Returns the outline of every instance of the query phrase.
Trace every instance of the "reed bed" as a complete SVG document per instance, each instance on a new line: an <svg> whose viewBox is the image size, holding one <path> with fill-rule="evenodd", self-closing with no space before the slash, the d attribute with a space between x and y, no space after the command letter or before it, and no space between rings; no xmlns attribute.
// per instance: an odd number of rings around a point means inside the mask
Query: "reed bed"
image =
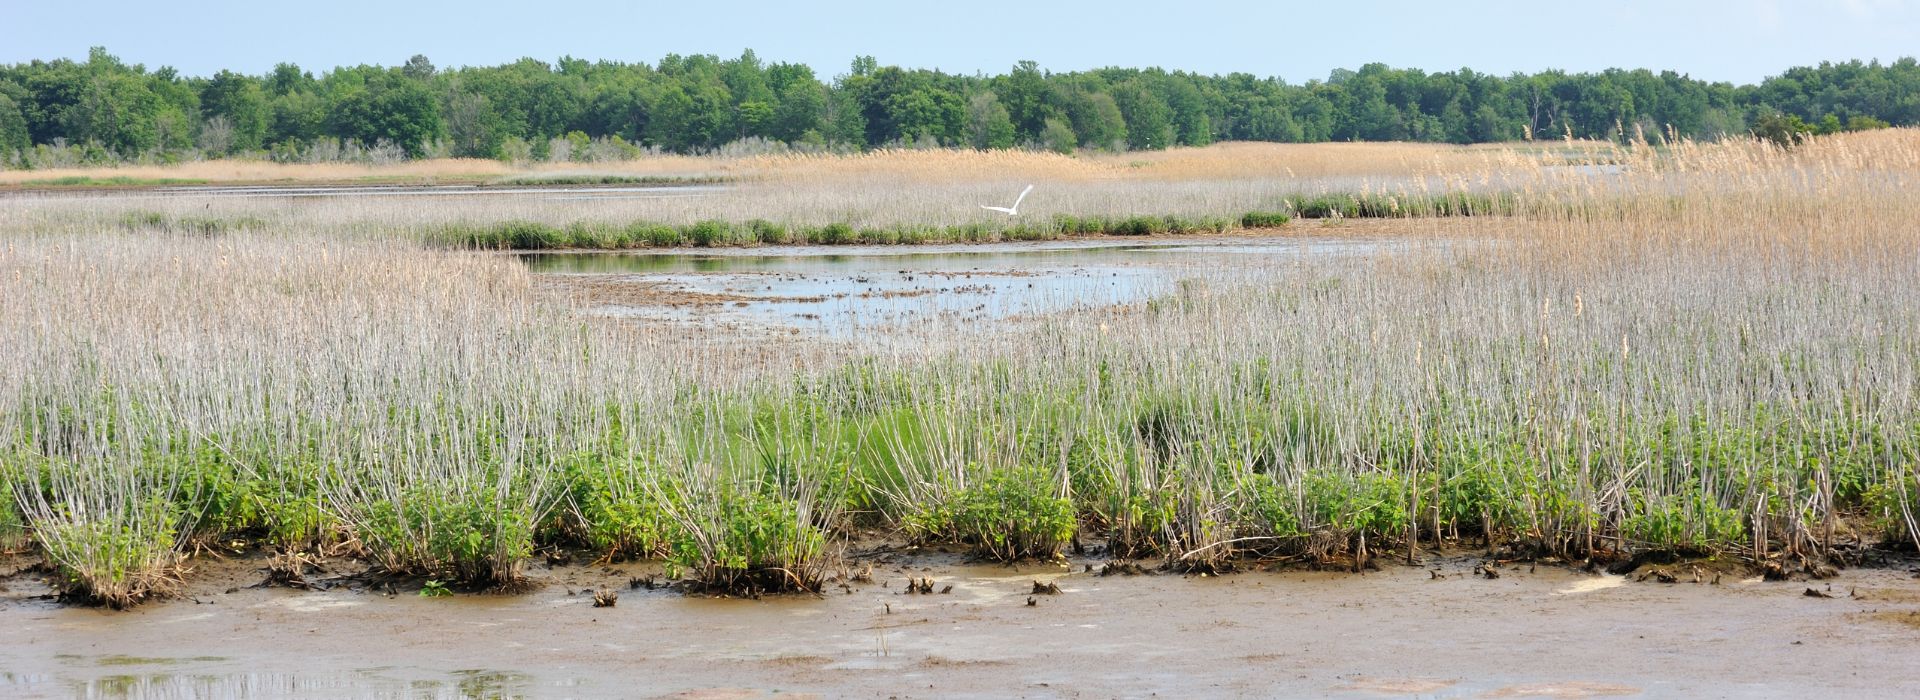
<svg viewBox="0 0 1920 700"><path fill-rule="evenodd" d="M247 213L261 220L240 228L131 226L46 199L9 207L0 270L0 336L13 351L0 360L0 471L16 518L80 598L124 606L173 589L182 555L201 537L253 537L289 550L352 541L382 570L485 588L511 587L535 546L555 542L621 557L662 557L699 589L762 592L819 589L849 532L873 527L912 541L951 543L992 559L1047 558L1089 541L1183 571L1228 571L1251 556L1363 566L1369 558L1468 541L1525 555L1613 561L1653 552L1737 558L1807 572L1875 546L1914 546L1920 462L1920 233L1913 229L1920 134L1900 130L1816 141L1792 152L1740 143L1622 150L1609 157L1624 169L1600 175L1508 166L1377 196L1469 203L1481 184L1501 183L1500 215L1407 234L1417 243L1363 259L1296 260L1195 276L1165 298L964 334L784 343L582 318L540 289L511 258L424 245L412 218L352 234L308 209L165 212L170 217ZM1164 189L1229 200L1289 184L1259 180L1242 192L1222 180ZM1082 202L1149 192L1147 184L1082 183ZM905 221L928 212L907 201L885 215ZM799 205L772 194L755 214Z"/></svg>

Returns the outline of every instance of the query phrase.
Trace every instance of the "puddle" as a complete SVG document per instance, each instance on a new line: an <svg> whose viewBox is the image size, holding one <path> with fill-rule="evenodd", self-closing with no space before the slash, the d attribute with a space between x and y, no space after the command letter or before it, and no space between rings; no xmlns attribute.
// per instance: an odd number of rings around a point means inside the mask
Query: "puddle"
<svg viewBox="0 0 1920 700"><path fill-rule="evenodd" d="M575 303L595 314L701 325L741 325L798 329L832 336L929 322L970 323L1134 303L1175 292L1184 281L1250 276L1262 268L1336 256L1362 255L1400 244L1376 241L1266 237L1147 243L1100 241L901 248L866 246L849 249L800 247L728 252L608 253L539 253L520 256L531 269L572 292Z"/></svg>

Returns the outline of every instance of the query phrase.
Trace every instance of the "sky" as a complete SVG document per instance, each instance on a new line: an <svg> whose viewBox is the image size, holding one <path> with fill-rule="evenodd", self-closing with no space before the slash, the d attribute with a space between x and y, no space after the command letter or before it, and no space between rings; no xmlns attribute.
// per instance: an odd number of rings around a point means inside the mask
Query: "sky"
<svg viewBox="0 0 1920 700"><path fill-rule="evenodd" d="M1679 71L1705 80L1752 83L1792 66L1858 59L1888 61L1920 53L1920 0L1787 0L1554 2L1388 1L1242 2L1113 0L1106 2L847 0L800 2L729 0L654 2L478 0L456 3L351 0L307 3L210 1L193 3L0 0L0 64L66 57L84 61L90 46L102 46L129 63L174 67L187 75L208 75L225 68L258 75L287 60L317 73L339 65L396 65L423 53L437 66L494 65L529 56L550 62L562 56L652 63L668 53L734 56L751 47L762 60L806 63L825 78L844 73L855 55L873 55L882 64L966 74L1003 72L1022 59L1056 72L1115 66L1179 69L1211 74L1241 72L1298 83L1371 62L1436 71L1466 67L1493 75L1555 68L1579 72L1615 67Z"/></svg>

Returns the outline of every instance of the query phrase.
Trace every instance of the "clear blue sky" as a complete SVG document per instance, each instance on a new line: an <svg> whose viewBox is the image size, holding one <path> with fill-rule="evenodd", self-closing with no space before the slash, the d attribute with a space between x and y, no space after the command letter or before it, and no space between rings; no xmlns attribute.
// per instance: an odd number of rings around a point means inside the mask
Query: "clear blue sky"
<svg viewBox="0 0 1920 700"><path fill-rule="evenodd" d="M206 76L224 67L258 75L282 60L313 70L364 63L394 65L423 52L438 66L491 65L529 56L551 61L560 56L653 63L667 53L715 53L730 58L751 47L765 60L807 63L826 78L844 72L853 55L869 54L886 63L961 73L1002 72L1019 59L1032 59L1054 72L1115 65L1278 76L1296 83L1373 61L1437 71L1466 67L1497 74L1555 68L1586 72L1614 66L1672 69L1710 80L1753 82L1790 66L1859 58L1889 60L1920 52L1920 0L1785 0L1557 2L1378 1L1214 2L1208 0L1069 2L983 0L939 3L844 0L814 3L734 0L658 2L475 0L460 3L374 2L70 2L0 0L0 64L63 57L84 59L89 46L103 45L126 61Z"/></svg>

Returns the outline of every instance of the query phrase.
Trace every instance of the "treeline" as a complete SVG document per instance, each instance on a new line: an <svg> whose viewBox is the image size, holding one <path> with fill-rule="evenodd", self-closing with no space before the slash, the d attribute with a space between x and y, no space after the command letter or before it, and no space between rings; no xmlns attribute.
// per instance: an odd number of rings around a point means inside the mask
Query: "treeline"
<svg viewBox="0 0 1920 700"><path fill-rule="evenodd" d="M1708 138L1752 132L1755 124L1784 118L1818 132L1920 123L1920 68L1911 57L1889 64L1853 62L1794 68L1756 85L1704 82L1671 71L1623 70L1573 74L1557 71L1496 77L1467 70L1437 73L1372 64L1301 84L1237 73L1221 76L1129 67L1052 74L1027 61L998 76L967 76L881 65L871 57L858 57L846 74L824 79L806 65L764 62L749 50L737 58L670 55L654 64L562 59L555 65L527 58L507 65L439 70L421 55L398 67L352 66L316 74L289 63L259 77L225 71L205 78L127 64L98 47L84 63L64 59L0 66L0 159L17 168L119 160L260 155L284 161L444 156L565 160L624 158L652 151L706 153L728 146L852 150L886 146L1127 150L1203 145L1219 140L1492 142L1532 138Z"/></svg>

